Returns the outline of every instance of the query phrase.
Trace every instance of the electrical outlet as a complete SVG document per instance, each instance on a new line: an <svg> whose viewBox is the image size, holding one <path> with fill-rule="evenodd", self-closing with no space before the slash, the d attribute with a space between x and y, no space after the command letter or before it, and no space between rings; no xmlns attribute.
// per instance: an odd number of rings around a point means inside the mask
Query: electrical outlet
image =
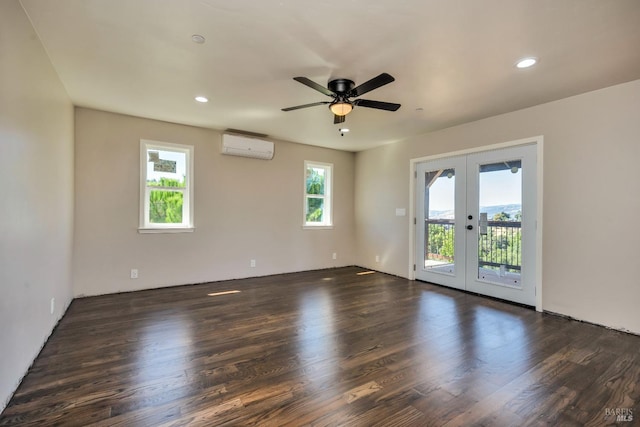
<svg viewBox="0 0 640 427"><path fill-rule="evenodd" d="M51 298L50 303L50 313L53 314L54 314L55 310L55 298Z"/></svg>
<svg viewBox="0 0 640 427"><path fill-rule="evenodd" d="M251 267L254 268L256 267L256 261L255 259L251 259L250 264Z"/></svg>
<svg viewBox="0 0 640 427"><path fill-rule="evenodd" d="M130 276L131 279L137 279L138 277L138 269L131 269Z"/></svg>
<svg viewBox="0 0 640 427"><path fill-rule="evenodd" d="M375 262L378 263L380 262L380 258L379 255L376 255L375 258Z"/></svg>
<svg viewBox="0 0 640 427"><path fill-rule="evenodd" d="M332 255L332 259L335 260L337 259L337 254L335 251Z"/></svg>

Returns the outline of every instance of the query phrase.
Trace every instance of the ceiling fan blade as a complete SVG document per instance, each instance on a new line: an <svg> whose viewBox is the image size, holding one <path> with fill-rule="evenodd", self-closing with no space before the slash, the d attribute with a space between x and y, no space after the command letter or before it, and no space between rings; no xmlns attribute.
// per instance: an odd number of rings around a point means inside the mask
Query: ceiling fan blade
<svg viewBox="0 0 640 427"><path fill-rule="evenodd" d="M401 104L390 103L378 101L362 99L357 100L353 101L354 105L362 107L372 108L390 111L396 111L400 108Z"/></svg>
<svg viewBox="0 0 640 427"><path fill-rule="evenodd" d="M346 116L344 116L334 115L334 124L344 123L345 121Z"/></svg>
<svg viewBox="0 0 640 427"><path fill-rule="evenodd" d="M305 108L310 107L327 104L330 104L329 100L325 102L318 102L307 104L295 106L293 107L283 108L282 111L290 111Z"/></svg>
<svg viewBox="0 0 640 427"><path fill-rule="evenodd" d="M348 95L350 97L355 97L360 96L368 92L390 83L395 80L392 76L386 73L383 73L358 86L351 90Z"/></svg>
<svg viewBox="0 0 640 427"><path fill-rule="evenodd" d="M309 79L305 77L294 77L293 79L325 95L330 96L335 96L334 92L333 92L326 88Z"/></svg>

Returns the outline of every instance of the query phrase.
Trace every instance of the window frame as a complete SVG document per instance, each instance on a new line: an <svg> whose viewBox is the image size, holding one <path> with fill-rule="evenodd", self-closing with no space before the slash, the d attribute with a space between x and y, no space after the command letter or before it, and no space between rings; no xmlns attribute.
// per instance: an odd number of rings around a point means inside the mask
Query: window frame
<svg viewBox="0 0 640 427"><path fill-rule="evenodd" d="M304 160L303 188L303 228L308 229L333 229L333 204L332 200L333 196L333 164L321 162ZM324 194L322 196L307 193L307 171L311 168L319 168L325 170ZM324 200L323 209L323 222L307 222L308 202L309 198L319 198Z"/></svg>
<svg viewBox="0 0 640 427"><path fill-rule="evenodd" d="M170 233L193 232L194 228L194 184L193 180L194 172L194 147L190 145L172 143L141 139L140 142L140 161L139 224L138 233ZM149 194L151 190L159 188L156 186L147 186L147 179L148 152L154 150L165 151L169 151L186 154L185 165L185 187L172 187L169 191L181 192L183 195L183 207L182 223L151 223L149 220L150 209L149 202Z"/></svg>

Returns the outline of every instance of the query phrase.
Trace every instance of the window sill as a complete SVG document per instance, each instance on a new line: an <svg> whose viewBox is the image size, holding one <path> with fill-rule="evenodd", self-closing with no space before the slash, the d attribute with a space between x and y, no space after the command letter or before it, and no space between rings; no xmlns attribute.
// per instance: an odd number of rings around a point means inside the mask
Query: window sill
<svg viewBox="0 0 640 427"><path fill-rule="evenodd" d="M303 229L312 230L329 229L333 229L333 225L303 225Z"/></svg>
<svg viewBox="0 0 640 427"><path fill-rule="evenodd" d="M174 233L189 233L194 232L195 228L193 227L170 227L172 228L166 227L168 228L138 228L138 233L143 234L153 234Z"/></svg>

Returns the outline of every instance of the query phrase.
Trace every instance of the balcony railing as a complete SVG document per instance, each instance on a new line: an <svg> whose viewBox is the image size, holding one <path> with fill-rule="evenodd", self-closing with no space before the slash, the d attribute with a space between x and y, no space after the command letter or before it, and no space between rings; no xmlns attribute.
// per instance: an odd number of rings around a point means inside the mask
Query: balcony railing
<svg viewBox="0 0 640 427"><path fill-rule="evenodd" d="M511 221L487 221L486 228L480 227L480 232L478 242L478 249L479 267L502 268L509 272L520 272L521 268L521 222Z"/></svg>
<svg viewBox="0 0 640 427"><path fill-rule="evenodd" d="M478 250L478 267L500 270L507 272L519 273L521 269L521 221L487 221L485 226L479 227ZM455 227L454 220L442 219L425 219L427 238L425 243L426 247L427 260L436 262L449 263L453 262Z"/></svg>

